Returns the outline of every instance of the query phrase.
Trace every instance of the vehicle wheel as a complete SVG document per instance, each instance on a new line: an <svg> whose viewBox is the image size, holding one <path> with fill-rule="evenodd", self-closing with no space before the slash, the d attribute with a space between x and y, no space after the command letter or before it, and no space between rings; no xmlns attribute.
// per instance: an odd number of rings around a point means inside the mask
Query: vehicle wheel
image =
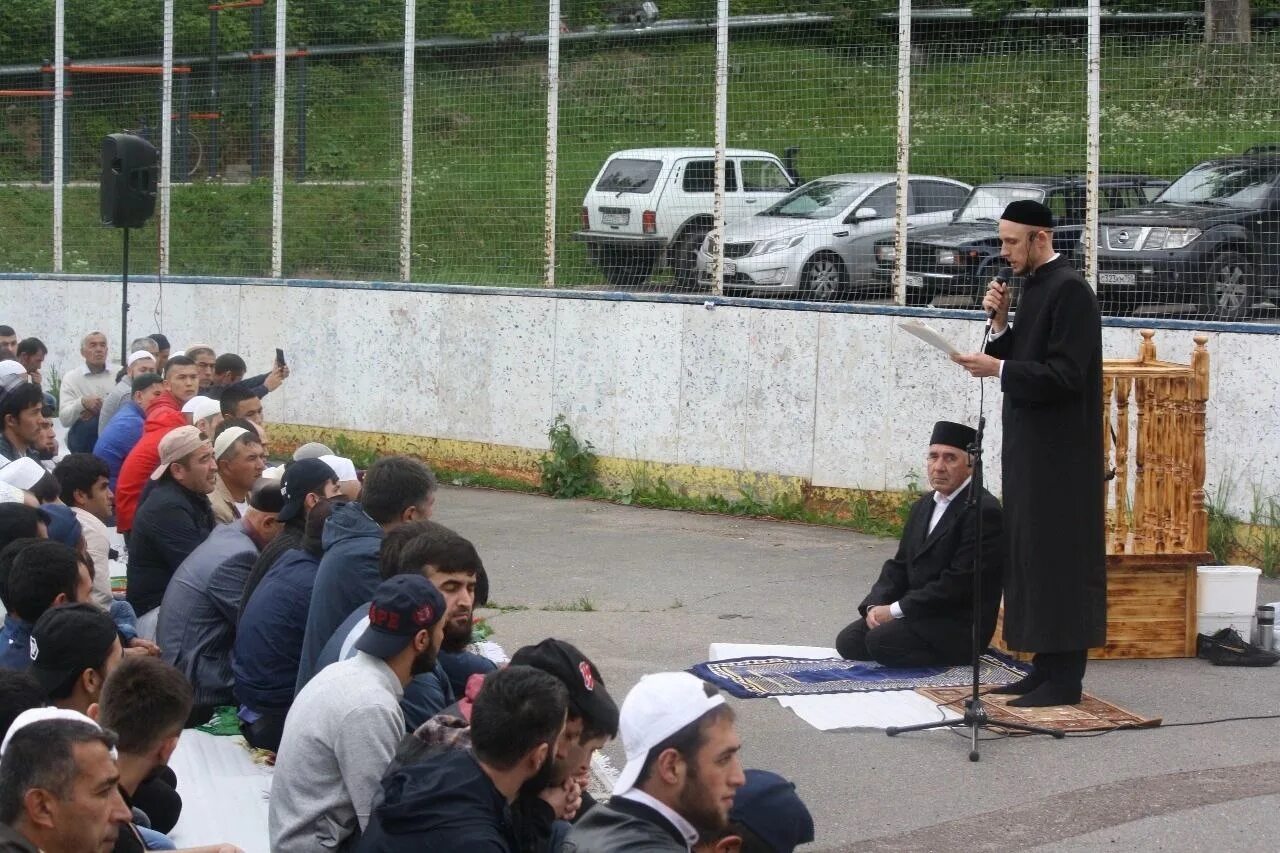
<svg viewBox="0 0 1280 853"><path fill-rule="evenodd" d="M1244 253L1229 250L1221 252L1214 256L1211 267L1209 281L1211 289L1207 296L1212 303L1210 307L1216 319L1227 321L1237 321L1245 319L1252 308L1255 296L1255 272L1252 263Z"/></svg>
<svg viewBox="0 0 1280 853"><path fill-rule="evenodd" d="M656 254L634 249L605 249L599 253L599 264L608 284L615 288L632 288L644 285L648 280L656 263Z"/></svg>
<svg viewBox="0 0 1280 853"><path fill-rule="evenodd" d="M823 252L816 255L807 262L801 274L800 286L803 294L808 298L817 301L831 301L842 297L847 293L849 286L848 275L843 262L838 255L830 252Z"/></svg>
<svg viewBox="0 0 1280 853"><path fill-rule="evenodd" d="M694 224L686 227L677 238L670 251L670 260L676 287L681 290L692 290L697 284L697 255L706 236L711 230L709 226Z"/></svg>

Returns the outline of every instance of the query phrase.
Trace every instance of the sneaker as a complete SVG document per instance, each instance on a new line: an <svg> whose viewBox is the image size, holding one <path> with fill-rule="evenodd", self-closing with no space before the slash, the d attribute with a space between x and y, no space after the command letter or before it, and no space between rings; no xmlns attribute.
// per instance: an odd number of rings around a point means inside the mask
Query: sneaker
<svg viewBox="0 0 1280 853"><path fill-rule="evenodd" d="M1201 634L1197 638L1197 656L1219 666L1246 666L1253 667L1270 666L1280 660L1280 653L1266 650L1245 641L1237 631L1228 627L1221 630L1210 636Z"/></svg>

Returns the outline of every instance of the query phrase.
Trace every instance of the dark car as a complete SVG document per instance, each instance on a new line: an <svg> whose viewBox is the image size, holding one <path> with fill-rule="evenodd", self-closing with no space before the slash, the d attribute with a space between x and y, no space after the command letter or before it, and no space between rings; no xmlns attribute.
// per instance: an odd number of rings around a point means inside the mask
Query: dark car
<svg viewBox="0 0 1280 853"><path fill-rule="evenodd" d="M1246 154L1203 161L1189 170L1149 204L1128 210L1114 211L1101 219L1098 258L1098 293L1103 305L1110 313L1124 313L1144 303L1192 303L1221 320L1233 321L1245 318L1257 300L1276 298L1280 292L1280 145L1250 147Z"/></svg>
<svg viewBox="0 0 1280 853"><path fill-rule="evenodd" d="M1014 178L975 186L964 204L946 224L907 229L907 304L926 304L939 297L948 296L975 303L980 301L988 283L1002 265L997 219L1010 202L1024 198L1040 201L1049 207L1055 216L1054 248L1075 262L1081 251L1080 239L1084 224L1086 189L1084 177L1057 177ZM1099 178L1100 210L1124 208L1144 204L1167 184L1141 175L1104 175ZM890 238L876 243L876 280L883 286L892 286L895 256L894 241Z"/></svg>

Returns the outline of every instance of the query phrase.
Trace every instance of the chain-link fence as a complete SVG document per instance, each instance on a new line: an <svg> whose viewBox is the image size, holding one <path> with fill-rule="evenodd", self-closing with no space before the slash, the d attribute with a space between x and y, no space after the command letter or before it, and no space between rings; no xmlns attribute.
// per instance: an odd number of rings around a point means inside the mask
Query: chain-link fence
<svg viewBox="0 0 1280 853"><path fill-rule="evenodd" d="M130 130L161 144L168 177L154 218L135 241L132 271L640 290L973 307L1001 262L995 219L1012 198L1040 198L1056 216L1055 247L1087 273L1108 313L1227 319L1273 319L1280 266L1280 119L1271 95L1280 76L1280 42L1260 1L1252 27L1207 35L1200 2L1172 2L1136 15L1134 2L1105 3L1094 17L1083 0L1042 11L994 1L962 14L919 0L905 29L893 4L780 0L674 0L667 2L342 3L337 0L227 0L92 0L68 5L64 22L51 21L46 0L10 0L0 17L12 37L0 40L0 194L14 224L0 240L0 270L119 273L119 240L97 217L98 150L104 134Z"/></svg>

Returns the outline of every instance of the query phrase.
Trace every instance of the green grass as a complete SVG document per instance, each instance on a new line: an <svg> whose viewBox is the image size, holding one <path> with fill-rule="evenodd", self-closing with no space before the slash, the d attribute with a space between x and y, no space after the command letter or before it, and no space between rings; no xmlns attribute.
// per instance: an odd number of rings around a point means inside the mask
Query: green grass
<svg viewBox="0 0 1280 853"><path fill-rule="evenodd" d="M417 281L533 286L542 282L545 67L537 53L496 50L459 59L425 58L418 63L413 221L413 275ZM1004 174L1082 172L1084 165L1084 68L1082 42L1064 39L933 44L913 68L912 170L980 181ZM286 185L285 274L304 277L395 278L398 267L400 76L396 58L380 56L309 65L307 172L309 179L370 182L358 187ZM1269 95L1280 87L1280 40L1260 31L1253 46L1204 48L1197 39L1108 40L1103 51L1102 157L1105 171L1134 170L1173 178L1199 159L1280 138L1280 103ZM677 40L609 48L570 44L563 53L558 172L557 281L564 286L600 284L582 246L572 240L583 192L610 151L646 145L709 145L712 140L712 43ZM799 144L804 175L892 168L894 163L896 50L891 46L844 48L788 34L785 39L735 37L731 53L729 143L773 150ZM263 275L269 271L270 188L261 183L175 187L171 269L176 273ZM155 100L150 89L96 90L79 86L73 116L72 177L92 179L100 134L136 125ZM0 248L0 270L46 270L51 267L48 189L0 188L9 219ZM97 225L95 188L67 192L65 267L72 272L119 271L118 236ZM226 73L222 143L227 167L245 169L248 160L247 77ZM33 179L39 171L29 144L30 125L21 114L0 126L0 179ZM133 270L143 273L155 267L154 224L139 234ZM291 92L286 147L290 176L296 159L294 98Z"/></svg>

